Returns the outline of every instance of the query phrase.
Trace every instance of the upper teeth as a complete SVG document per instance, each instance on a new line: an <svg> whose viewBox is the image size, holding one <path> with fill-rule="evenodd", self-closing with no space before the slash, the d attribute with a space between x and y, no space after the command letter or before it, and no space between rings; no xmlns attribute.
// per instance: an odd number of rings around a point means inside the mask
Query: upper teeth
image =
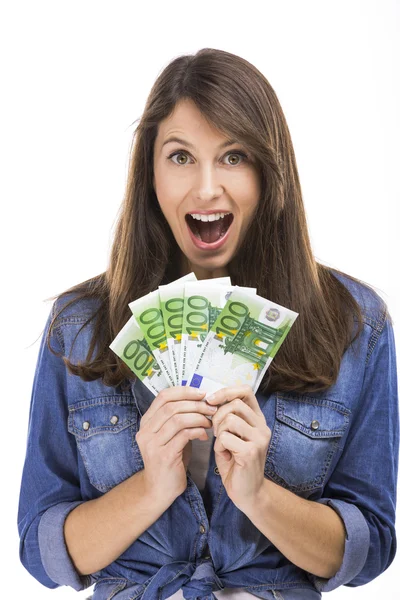
<svg viewBox="0 0 400 600"><path fill-rule="evenodd" d="M212 221L217 220L231 213L215 213L207 215L195 213L190 213L191 216L195 219L205 221Z"/></svg>

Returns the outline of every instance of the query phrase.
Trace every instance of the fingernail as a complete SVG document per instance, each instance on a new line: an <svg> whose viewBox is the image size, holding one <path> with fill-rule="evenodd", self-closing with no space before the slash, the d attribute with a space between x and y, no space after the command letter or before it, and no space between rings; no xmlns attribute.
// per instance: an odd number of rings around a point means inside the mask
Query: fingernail
<svg viewBox="0 0 400 600"><path fill-rule="evenodd" d="M209 394L211 395L207 395L205 398L206 401L210 401L211 399L211 401L215 399L215 395L213 394Z"/></svg>
<svg viewBox="0 0 400 600"><path fill-rule="evenodd" d="M205 392L199 389L198 388L196 393L199 395L204 395Z"/></svg>
<svg viewBox="0 0 400 600"><path fill-rule="evenodd" d="M215 413L217 411L217 407L214 407L210 406L210 410L211 410Z"/></svg>

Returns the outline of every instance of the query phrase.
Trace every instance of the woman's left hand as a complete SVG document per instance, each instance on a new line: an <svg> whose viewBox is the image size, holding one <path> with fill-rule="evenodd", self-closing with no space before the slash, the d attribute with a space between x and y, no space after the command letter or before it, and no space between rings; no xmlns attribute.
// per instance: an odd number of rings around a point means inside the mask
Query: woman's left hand
<svg viewBox="0 0 400 600"><path fill-rule="evenodd" d="M207 402L219 407L212 419L216 438L214 447L216 463L228 496L238 508L250 505L256 499L264 481L264 471L266 456L272 432L268 426L251 387L243 384L243 386L223 388L206 398Z"/></svg>

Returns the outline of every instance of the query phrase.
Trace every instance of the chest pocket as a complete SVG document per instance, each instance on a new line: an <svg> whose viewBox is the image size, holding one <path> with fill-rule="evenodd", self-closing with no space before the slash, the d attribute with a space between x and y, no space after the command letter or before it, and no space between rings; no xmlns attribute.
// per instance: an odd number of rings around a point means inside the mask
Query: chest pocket
<svg viewBox="0 0 400 600"><path fill-rule="evenodd" d="M125 480L143 467L140 451L135 440L137 429L137 409L132 396L110 396L84 400L69 406L68 431L75 436L77 446L86 469L91 484L99 490L105 492Z"/></svg>
<svg viewBox="0 0 400 600"><path fill-rule="evenodd" d="M339 448L340 443L349 423L350 410L339 403L323 398L285 393L277 393L276 399L275 422L265 465L265 474L277 483L296 493L311 491L324 486L331 463Z"/></svg>

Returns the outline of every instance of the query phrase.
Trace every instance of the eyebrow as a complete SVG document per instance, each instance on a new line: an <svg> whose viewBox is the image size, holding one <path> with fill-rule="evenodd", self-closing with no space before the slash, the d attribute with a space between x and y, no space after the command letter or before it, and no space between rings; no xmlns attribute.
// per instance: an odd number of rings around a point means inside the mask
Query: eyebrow
<svg viewBox="0 0 400 600"><path fill-rule="evenodd" d="M162 147L171 142L176 142L184 145L194 150L196 149L194 145L188 142L181 138L174 136L173 136L164 141ZM233 140L228 140L224 142L217 148L221 149L234 144L238 143L237 141Z"/></svg>

